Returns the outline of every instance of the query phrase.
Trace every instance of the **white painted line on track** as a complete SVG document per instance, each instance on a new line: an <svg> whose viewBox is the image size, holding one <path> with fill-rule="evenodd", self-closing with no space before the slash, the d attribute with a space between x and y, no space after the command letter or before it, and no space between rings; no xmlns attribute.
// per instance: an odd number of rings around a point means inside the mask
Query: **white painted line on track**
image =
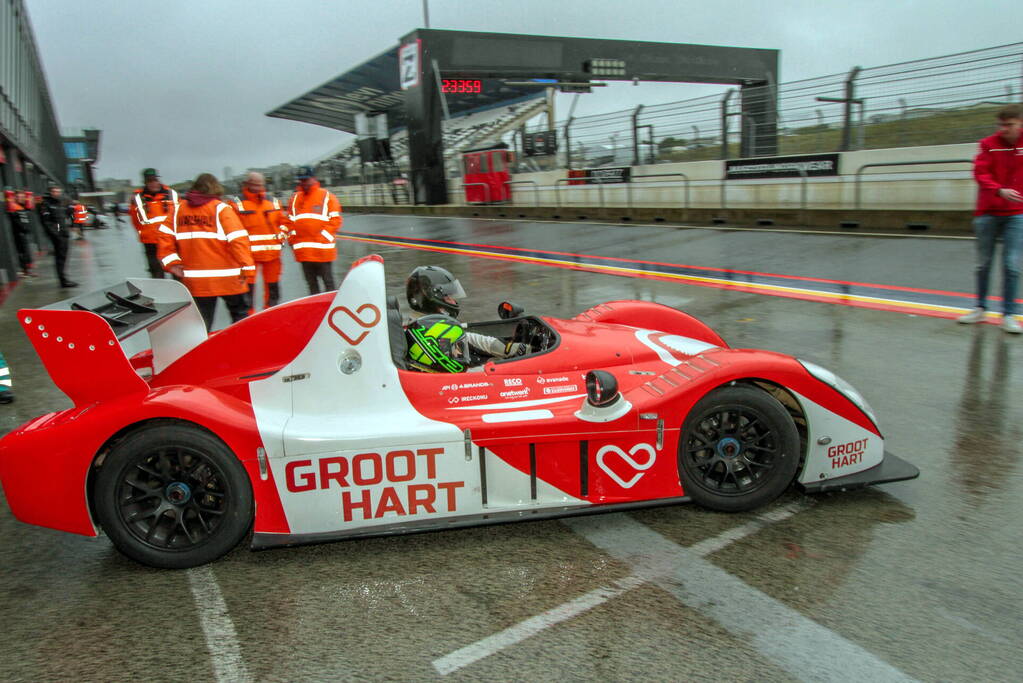
<svg viewBox="0 0 1023 683"><path fill-rule="evenodd" d="M213 666L215 678L218 683L246 683L253 680L242 659L237 634L212 569L207 565L186 570L194 599L199 613L200 621Z"/></svg>
<svg viewBox="0 0 1023 683"><path fill-rule="evenodd" d="M796 678L805 681L909 681L914 680L865 649L815 622L794 609L752 587L687 548L683 548L644 525L620 513L598 518L568 520L568 526L614 558L630 563L636 572L652 574L654 583L688 607L708 616Z"/></svg>
<svg viewBox="0 0 1023 683"><path fill-rule="evenodd" d="M645 583L646 579L635 575L630 575L614 582L609 586L598 588L575 599L517 624L511 627L433 661L433 666L442 675L449 674L537 634L558 623L567 620L606 602L612 598Z"/></svg>
<svg viewBox="0 0 1023 683"><path fill-rule="evenodd" d="M369 216L403 218L451 219L483 221L544 223L588 225L599 225L619 227L644 227L746 232L834 235L857 237L875 237L962 240L975 240L974 235L946 235L911 233L886 233L788 228L753 227L714 225L700 225L667 223L615 222L580 220L554 220L534 218L500 218L465 216L420 216L413 214L353 213L348 216Z"/></svg>
<svg viewBox="0 0 1023 683"><path fill-rule="evenodd" d="M645 583L652 582L659 584L664 580L675 581L671 576L675 570L675 560L664 551L651 562L640 565L633 564L634 573L607 586L595 589L577 598L435 660L432 666L442 675L447 675L540 633L548 628L585 612ZM670 544L676 551L698 559L722 549L732 543L756 532L766 526L786 519L807 507L803 503L794 503L761 514L753 520L686 548L680 547L639 523L623 515L608 515L615 518L620 517L656 536L660 541L659 545ZM561 521L591 541L586 532L586 519L576 518ZM646 550L639 548L634 553L639 556L650 555ZM630 562L633 556L619 557L619 553L611 552L615 556ZM753 589L746 587L747 591L756 593Z"/></svg>

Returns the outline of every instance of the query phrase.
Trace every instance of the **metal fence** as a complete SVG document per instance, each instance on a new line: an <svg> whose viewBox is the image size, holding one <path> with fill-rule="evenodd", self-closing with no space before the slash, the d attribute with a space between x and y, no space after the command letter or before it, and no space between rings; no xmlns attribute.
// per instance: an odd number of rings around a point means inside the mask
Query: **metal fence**
<svg viewBox="0 0 1023 683"><path fill-rule="evenodd" d="M1003 46L871 68L853 67L849 72L760 88L732 89L717 95L563 120L557 124L561 144L558 165L578 168L676 162L739 157L740 134L746 133L749 156L767 156L972 142L993 131L993 116L1002 105L1023 101L1023 42ZM768 124L742 115L740 103L761 99L777 104L777 119Z"/></svg>

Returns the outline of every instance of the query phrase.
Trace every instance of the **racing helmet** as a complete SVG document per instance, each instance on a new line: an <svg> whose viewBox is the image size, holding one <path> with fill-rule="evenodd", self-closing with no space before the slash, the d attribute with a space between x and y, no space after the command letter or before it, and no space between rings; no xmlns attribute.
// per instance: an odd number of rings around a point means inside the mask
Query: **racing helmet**
<svg viewBox="0 0 1023 683"><path fill-rule="evenodd" d="M468 345L464 330L456 319L450 316L440 314L425 316L411 322L405 329L408 349L407 356L410 367L429 372L461 372L465 370L468 359Z"/></svg>
<svg viewBox="0 0 1023 683"><path fill-rule="evenodd" d="M406 281L406 295L410 307L417 312L428 314L445 314L457 318L460 311L459 298L466 298L466 293L456 278L446 269L435 266L419 266L412 271Z"/></svg>

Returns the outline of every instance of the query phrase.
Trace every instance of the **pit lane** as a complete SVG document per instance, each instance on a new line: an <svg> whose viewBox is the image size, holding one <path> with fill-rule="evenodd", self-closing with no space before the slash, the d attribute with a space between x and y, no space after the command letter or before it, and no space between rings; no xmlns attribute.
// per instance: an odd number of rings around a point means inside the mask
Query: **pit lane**
<svg viewBox="0 0 1023 683"><path fill-rule="evenodd" d="M567 521L547 521L251 553L241 548L213 566L184 572L153 571L124 560L105 539L95 541L23 525L0 507L0 609L8 634L0 643L0 677L6 680L212 678L226 680L391 678L520 679L552 680L606 678L808 680L830 679L1015 680L1021 664L1023 592L1018 570L1023 410L1011 391L1023 386L1022 342L990 325L959 327L926 306L969 307L969 297L924 301L914 289L961 295L972 289L972 241L436 218L349 215L337 271L369 252L386 259L389 290L399 293L412 266L431 262L456 272L468 292L465 319L493 318L498 301L508 297L531 312L569 317L600 301L623 298L654 300L686 310L711 324L730 344L782 351L829 367L862 391L878 413L888 449L920 467L920 479L857 492L806 497L791 492L764 511L738 515L711 513L692 506L660 508ZM1 348L13 370L17 402L0 408L3 432L39 413L70 405L49 380L13 317L17 307L44 305L62 297L45 261L39 279L18 285L0 311ZM69 274L89 289L145 272L140 249L128 225L74 243ZM876 285L899 289L898 300L926 305L910 313L847 305L859 291L825 300L783 296L750 285L793 285L761 277L797 276L799 290L824 291L815 281ZM592 265L611 258L711 269L722 283L698 283L614 262L615 272ZM299 268L285 255L284 297L305 293Z"/></svg>

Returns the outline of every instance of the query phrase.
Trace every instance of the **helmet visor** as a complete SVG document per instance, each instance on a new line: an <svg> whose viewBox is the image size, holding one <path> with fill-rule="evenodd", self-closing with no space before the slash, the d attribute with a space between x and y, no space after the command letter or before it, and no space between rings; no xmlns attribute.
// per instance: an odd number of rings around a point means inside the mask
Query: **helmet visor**
<svg viewBox="0 0 1023 683"><path fill-rule="evenodd" d="M449 282L438 284L434 287L434 291L439 295L438 298L445 299L449 297L456 301L466 297L466 293L460 284L458 279Z"/></svg>

